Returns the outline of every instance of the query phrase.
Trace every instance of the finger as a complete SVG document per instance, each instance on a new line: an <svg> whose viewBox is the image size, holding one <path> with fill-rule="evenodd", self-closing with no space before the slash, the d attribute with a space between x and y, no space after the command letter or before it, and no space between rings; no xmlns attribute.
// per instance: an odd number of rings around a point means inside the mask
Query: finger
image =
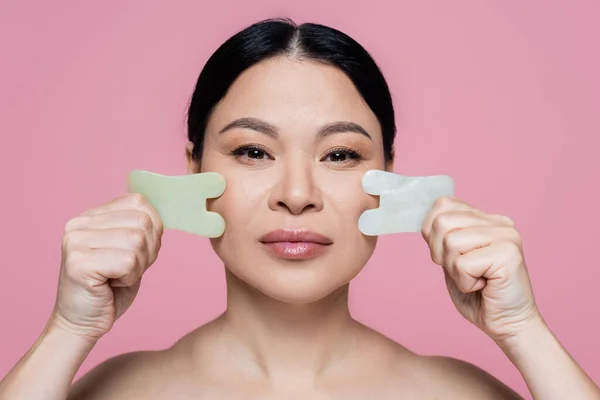
<svg viewBox="0 0 600 400"><path fill-rule="evenodd" d="M65 233L77 230L101 230L123 228L138 229L145 233L150 252L156 247L155 242L160 241L161 237L148 213L134 209L123 209L121 210L112 211L97 214L81 215L68 221L65 227Z"/></svg>
<svg viewBox="0 0 600 400"><path fill-rule="evenodd" d="M475 283L468 283L467 289L459 288L456 278L455 280L448 271L444 269L445 279L445 283L453 301L455 301L463 296L467 294L473 293L483 289L487 286L487 281L483 278L478 279Z"/></svg>
<svg viewBox="0 0 600 400"><path fill-rule="evenodd" d="M83 249L70 252L67 257L65 265L66 267L66 273L69 278L88 287L95 287L100 286L111 280L114 286L131 286L138 282L144 271L143 266L138 254L130 250L120 249L104 249Z"/></svg>
<svg viewBox="0 0 600 400"><path fill-rule="evenodd" d="M503 265L507 265L513 254L511 242L497 242L489 246L476 249L464 254L458 255L454 260L452 265L446 268L449 274L452 278L461 292L468 293L483 289L490 281L503 278L501 270Z"/></svg>
<svg viewBox="0 0 600 400"><path fill-rule="evenodd" d="M458 290L463 293L469 293L481 290L486 286L487 280L484 276L486 270L490 268L492 264L489 264L489 259L486 257L482 258L475 253L480 250L486 250L489 248L482 248L470 253L468 257L463 257L464 255L457 257L454 264L444 269L454 282Z"/></svg>
<svg viewBox="0 0 600 400"><path fill-rule="evenodd" d="M119 249L133 251L140 255L142 264L149 264L153 261L150 255L150 250L144 232L138 229L118 228L98 230L91 230L87 229L71 231L65 234L63 238L63 243L66 253L75 250L114 249ZM152 248L152 256L159 249Z"/></svg>
<svg viewBox="0 0 600 400"><path fill-rule="evenodd" d="M83 216L88 216L123 210L130 209L135 209L147 213L151 219L156 232L161 236L163 232L163 226L162 221L156 210L142 195L135 193L130 193L114 199L100 206L87 211L81 214Z"/></svg>
<svg viewBox="0 0 600 400"><path fill-rule="evenodd" d="M503 226L503 219L496 216L479 211L474 211L452 210L437 215L432 224L432 228L429 235L428 240L432 258L434 262L441 265L443 261L447 242L451 240L454 241L453 235L459 230L480 227ZM483 240L480 238L471 238L471 240ZM463 246L465 241L460 241ZM466 231L472 233L476 232Z"/></svg>
<svg viewBox="0 0 600 400"><path fill-rule="evenodd" d="M440 258L442 266L451 267L454 263L456 258L463 254L466 254L477 249L489 246L495 243L509 242L520 243L520 237L517 231L510 227L506 226L491 225L489 226L471 226L467 228L461 228L450 231L444 237L440 246L442 247L442 256L435 256Z"/></svg>
<svg viewBox="0 0 600 400"><path fill-rule="evenodd" d="M114 198L94 208L85 211L80 215L90 215L123 209L131 208L135 208L136 204L141 204L146 200L142 195L126 193L120 196Z"/></svg>
<svg viewBox="0 0 600 400"><path fill-rule="evenodd" d="M443 196L436 199L433 205L428 212L423 222L421 233L426 241L428 242L434 227L433 225L438 215L451 211L464 211L479 212L481 211L464 202L455 198Z"/></svg>
<svg viewBox="0 0 600 400"><path fill-rule="evenodd" d="M136 228L142 229L154 232L155 230L154 222L148 213L135 209L128 208L109 211L89 213L80 215L70 220L65 227L65 231L84 229Z"/></svg>

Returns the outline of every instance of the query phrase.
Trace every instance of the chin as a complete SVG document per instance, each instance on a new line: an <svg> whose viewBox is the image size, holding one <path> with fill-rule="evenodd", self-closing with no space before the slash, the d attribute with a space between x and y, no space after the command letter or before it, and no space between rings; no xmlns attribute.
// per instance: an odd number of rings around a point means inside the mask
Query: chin
<svg viewBox="0 0 600 400"><path fill-rule="evenodd" d="M233 279L228 285L233 284L232 289L236 286L245 287L251 292L256 292L270 298L286 304L303 305L317 302L340 293L349 283L364 267L373 252L376 239L370 238L366 239L362 238L340 246L336 245L327 251L322 252L307 259L294 260L281 258L254 243L250 244L219 240L212 240L213 248L218 256L222 260ZM355 250L350 252L340 250L348 248Z"/></svg>
<svg viewBox="0 0 600 400"><path fill-rule="evenodd" d="M295 305L306 305L316 303L328 297L337 292L340 288L345 286L345 285L333 287L318 287L306 288L293 285L285 286L266 286L266 285L259 290L266 296L272 299L286 304Z"/></svg>
<svg viewBox="0 0 600 400"><path fill-rule="evenodd" d="M267 297L287 304L304 305L317 302L337 293L343 288L357 275L361 268L343 270L327 270L326 265L332 263L326 263L321 260L313 260L301 263L275 262L262 264L260 268L249 270L245 268L228 268L240 281Z"/></svg>

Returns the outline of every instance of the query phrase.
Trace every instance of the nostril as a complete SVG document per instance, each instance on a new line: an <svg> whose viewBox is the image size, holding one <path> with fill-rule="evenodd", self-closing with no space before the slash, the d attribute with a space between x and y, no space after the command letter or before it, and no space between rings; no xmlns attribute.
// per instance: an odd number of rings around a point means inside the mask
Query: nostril
<svg viewBox="0 0 600 400"><path fill-rule="evenodd" d="M316 205L311 203L302 205L299 204L297 205L290 204L283 201L280 201L276 203L278 207L285 209L294 214L300 214L307 211L311 210L316 209Z"/></svg>

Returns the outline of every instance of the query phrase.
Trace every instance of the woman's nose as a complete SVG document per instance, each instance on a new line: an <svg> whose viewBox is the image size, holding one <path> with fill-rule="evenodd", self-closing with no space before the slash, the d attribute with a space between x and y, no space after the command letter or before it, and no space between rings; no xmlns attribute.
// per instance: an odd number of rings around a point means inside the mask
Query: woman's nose
<svg viewBox="0 0 600 400"><path fill-rule="evenodd" d="M283 170L279 175L279 178L270 195L269 202L269 207L273 210L286 210L290 213L296 215L312 211L320 211L323 207L323 201L320 189L316 183L314 177L314 166L306 165L310 163L302 163L295 162L282 166Z"/></svg>

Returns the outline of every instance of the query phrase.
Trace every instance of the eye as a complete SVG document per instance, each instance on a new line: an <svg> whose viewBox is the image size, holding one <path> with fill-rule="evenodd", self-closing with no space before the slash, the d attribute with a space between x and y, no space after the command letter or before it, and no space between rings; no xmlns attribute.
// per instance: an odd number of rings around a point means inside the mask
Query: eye
<svg viewBox="0 0 600 400"><path fill-rule="evenodd" d="M259 146L253 145L244 145L237 148L231 152L233 156L246 159L253 160L273 159L266 150Z"/></svg>
<svg viewBox="0 0 600 400"><path fill-rule="evenodd" d="M329 161L335 163L342 163L355 162L359 161L362 157L359 153L353 150L344 148L337 148L339 149L334 149L328 152L325 156L321 161Z"/></svg>

